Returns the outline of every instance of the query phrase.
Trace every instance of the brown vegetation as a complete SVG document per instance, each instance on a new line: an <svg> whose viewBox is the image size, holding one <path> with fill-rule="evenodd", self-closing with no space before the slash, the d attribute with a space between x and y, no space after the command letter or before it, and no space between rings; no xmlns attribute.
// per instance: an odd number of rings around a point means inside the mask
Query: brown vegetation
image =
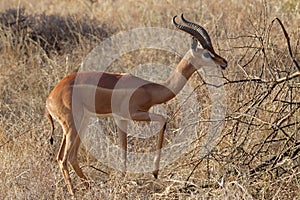
<svg viewBox="0 0 300 200"><path fill-rule="evenodd" d="M49 140L50 125L44 116L45 100L50 91L63 76L78 69L85 56L104 39L120 31L138 27L153 27L173 28L170 22L171 17L185 12L188 18L200 23L209 31L217 52L229 61L229 66L223 73L227 97L227 113L225 126L219 143L209 155L199 160L198 155L200 140L195 141L189 152L162 170L160 178L155 181L150 174L130 174L124 179L120 177L118 172L103 165L82 148L80 152L80 163L91 184L92 188L86 191L72 172L78 199L261 199L299 199L300 192L300 160L299 156L300 146L300 67L299 41L300 35L300 3L296 0L273 1L254 0L236 1L215 0L185 1L131 1L111 0L107 1L59 0L41 2L36 0L22 1L12 1L0 2L0 88L0 199L70 199L55 158L58 151L61 130L56 123L55 145L50 145ZM160 58L158 53L150 51L140 51L125 55L116 65L132 65L143 63L145 59L156 60L172 66L176 65L178 57L168 55L168 59ZM204 85L194 92L201 94L202 108L209 108L209 102ZM198 77L194 77L193 82L202 84ZM203 119L208 116L204 113Z"/></svg>

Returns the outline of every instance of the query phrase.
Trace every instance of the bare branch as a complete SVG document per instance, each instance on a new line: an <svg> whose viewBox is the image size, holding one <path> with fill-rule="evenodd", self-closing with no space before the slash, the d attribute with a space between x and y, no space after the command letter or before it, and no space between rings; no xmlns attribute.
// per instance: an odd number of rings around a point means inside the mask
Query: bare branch
<svg viewBox="0 0 300 200"><path fill-rule="evenodd" d="M293 54L290 43L290 38L283 24L279 18L276 18L272 21L271 26L272 26L275 21L279 21L278 22L280 25L284 34L285 38L286 38L289 52L289 54L293 62L299 71L300 71L300 67Z"/></svg>

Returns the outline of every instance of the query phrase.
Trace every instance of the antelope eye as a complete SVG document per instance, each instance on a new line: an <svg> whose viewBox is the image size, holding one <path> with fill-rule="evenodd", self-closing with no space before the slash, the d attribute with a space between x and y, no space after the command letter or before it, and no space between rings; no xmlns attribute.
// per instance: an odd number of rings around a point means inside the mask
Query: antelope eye
<svg viewBox="0 0 300 200"><path fill-rule="evenodd" d="M210 59L208 58L212 58L210 53L208 51L204 51L206 52L203 52L203 55L204 57Z"/></svg>

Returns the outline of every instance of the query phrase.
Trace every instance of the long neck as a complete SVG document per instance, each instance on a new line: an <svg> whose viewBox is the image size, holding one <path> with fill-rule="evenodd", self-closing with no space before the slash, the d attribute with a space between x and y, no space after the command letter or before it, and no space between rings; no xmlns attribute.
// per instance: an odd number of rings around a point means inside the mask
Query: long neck
<svg viewBox="0 0 300 200"><path fill-rule="evenodd" d="M191 76L196 70L192 64L193 55L192 55L191 51L188 51L184 57L179 63L176 68L172 73L169 78L160 84L162 87L158 88L156 91L155 100L157 103L161 103L166 102L171 99L175 97L181 90L187 82L188 80Z"/></svg>

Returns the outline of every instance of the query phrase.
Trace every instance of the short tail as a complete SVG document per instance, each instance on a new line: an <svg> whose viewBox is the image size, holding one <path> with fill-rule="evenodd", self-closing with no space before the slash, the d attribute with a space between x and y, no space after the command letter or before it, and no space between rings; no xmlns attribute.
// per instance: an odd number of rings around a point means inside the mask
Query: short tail
<svg viewBox="0 0 300 200"><path fill-rule="evenodd" d="M54 139L53 141L54 126L53 119L47 108L45 109L45 113L47 117L50 121L51 128L50 143L52 146Z"/></svg>

